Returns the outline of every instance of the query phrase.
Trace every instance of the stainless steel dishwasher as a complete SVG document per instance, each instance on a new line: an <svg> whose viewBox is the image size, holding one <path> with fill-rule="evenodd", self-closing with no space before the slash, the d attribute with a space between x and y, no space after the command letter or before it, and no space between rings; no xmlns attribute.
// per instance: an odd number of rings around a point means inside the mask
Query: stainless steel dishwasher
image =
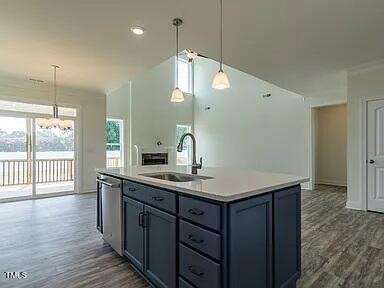
<svg viewBox="0 0 384 288"><path fill-rule="evenodd" d="M122 241L122 225L121 186L121 180L111 177L105 175L101 175L97 180L101 187L101 198L102 220L102 226L103 238L119 255L123 256Z"/></svg>

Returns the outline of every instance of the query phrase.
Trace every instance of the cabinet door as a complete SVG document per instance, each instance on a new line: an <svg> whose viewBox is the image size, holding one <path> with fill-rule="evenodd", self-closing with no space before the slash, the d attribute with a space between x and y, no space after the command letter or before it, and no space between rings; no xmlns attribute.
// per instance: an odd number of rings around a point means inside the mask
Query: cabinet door
<svg viewBox="0 0 384 288"><path fill-rule="evenodd" d="M127 197L123 197L123 208L124 230L124 253L133 264L139 269L143 272L144 248L144 234L143 227L141 223L141 219L144 211L144 204L134 200Z"/></svg>
<svg viewBox="0 0 384 288"><path fill-rule="evenodd" d="M166 288L165 287L171 288L176 287L176 217L149 206L145 206L145 268L145 275L158 287Z"/></svg>
<svg viewBox="0 0 384 288"><path fill-rule="evenodd" d="M97 195L96 210L97 210L96 217L97 217L96 222L97 223L96 228L102 233L103 233L102 218L102 199L101 190L101 186L99 182L96 182L97 186L97 192L96 197Z"/></svg>
<svg viewBox="0 0 384 288"><path fill-rule="evenodd" d="M229 206L230 215L229 226L229 235L230 283L229 287L233 288L242 287L256 287L261 288L268 287L272 287L272 197L271 194L263 196L257 197L235 203Z"/></svg>
<svg viewBox="0 0 384 288"><path fill-rule="evenodd" d="M274 255L275 271L274 275L275 287L295 287L296 280L300 277L301 263L301 192L300 185L292 188L287 189L280 192L276 192L274 196Z"/></svg>

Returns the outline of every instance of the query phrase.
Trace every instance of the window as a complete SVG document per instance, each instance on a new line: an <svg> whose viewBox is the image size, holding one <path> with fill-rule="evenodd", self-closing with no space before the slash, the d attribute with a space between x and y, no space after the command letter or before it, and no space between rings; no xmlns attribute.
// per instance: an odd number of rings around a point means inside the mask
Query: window
<svg viewBox="0 0 384 288"><path fill-rule="evenodd" d="M106 161L107 159L106 166L108 168L119 167L123 167L123 146L122 142L123 132L123 120L117 119L107 119L106 126L106 143L107 141L106 150Z"/></svg>
<svg viewBox="0 0 384 288"><path fill-rule="evenodd" d="M17 102L10 101L0 100L0 109L6 111L20 112L24 112L40 114L48 114L48 115L52 114L52 106L50 105L33 104L29 103ZM61 116L76 117L76 109L72 108L64 107L59 106L59 115Z"/></svg>
<svg viewBox="0 0 384 288"><path fill-rule="evenodd" d="M191 163L191 141L190 137L189 137L184 140L184 143L182 152L177 152L176 159L176 165L190 165ZM191 126L185 125L176 125L176 147L179 142L182 135L186 133L190 133L191 131Z"/></svg>
<svg viewBox="0 0 384 288"><path fill-rule="evenodd" d="M179 58L178 63L178 83L179 89L186 93L192 93L192 63L185 59L181 58Z"/></svg>

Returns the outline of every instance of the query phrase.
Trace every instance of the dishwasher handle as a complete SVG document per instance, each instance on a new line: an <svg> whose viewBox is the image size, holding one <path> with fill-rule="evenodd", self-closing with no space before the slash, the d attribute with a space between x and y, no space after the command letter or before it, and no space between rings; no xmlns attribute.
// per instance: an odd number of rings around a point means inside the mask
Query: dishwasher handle
<svg viewBox="0 0 384 288"><path fill-rule="evenodd" d="M118 183L111 183L100 179L96 179L97 182L103 185L105 185L112 188L119 188L120 186L120 184Z"/></svg>

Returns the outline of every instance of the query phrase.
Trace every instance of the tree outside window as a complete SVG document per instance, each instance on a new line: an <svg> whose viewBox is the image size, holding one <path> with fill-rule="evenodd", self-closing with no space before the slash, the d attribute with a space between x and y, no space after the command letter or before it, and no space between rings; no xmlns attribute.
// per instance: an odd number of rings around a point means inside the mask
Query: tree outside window
<svg viewBox="0 0 384 288"><path fill-rule="evenodd" d="M122 131L123 121L118 119L107 119L106 126L106 140L107 144L106 146L107 160L107 164L106 162L108 168L117 167L122 167L123 162L122 159Z"/></svg>

